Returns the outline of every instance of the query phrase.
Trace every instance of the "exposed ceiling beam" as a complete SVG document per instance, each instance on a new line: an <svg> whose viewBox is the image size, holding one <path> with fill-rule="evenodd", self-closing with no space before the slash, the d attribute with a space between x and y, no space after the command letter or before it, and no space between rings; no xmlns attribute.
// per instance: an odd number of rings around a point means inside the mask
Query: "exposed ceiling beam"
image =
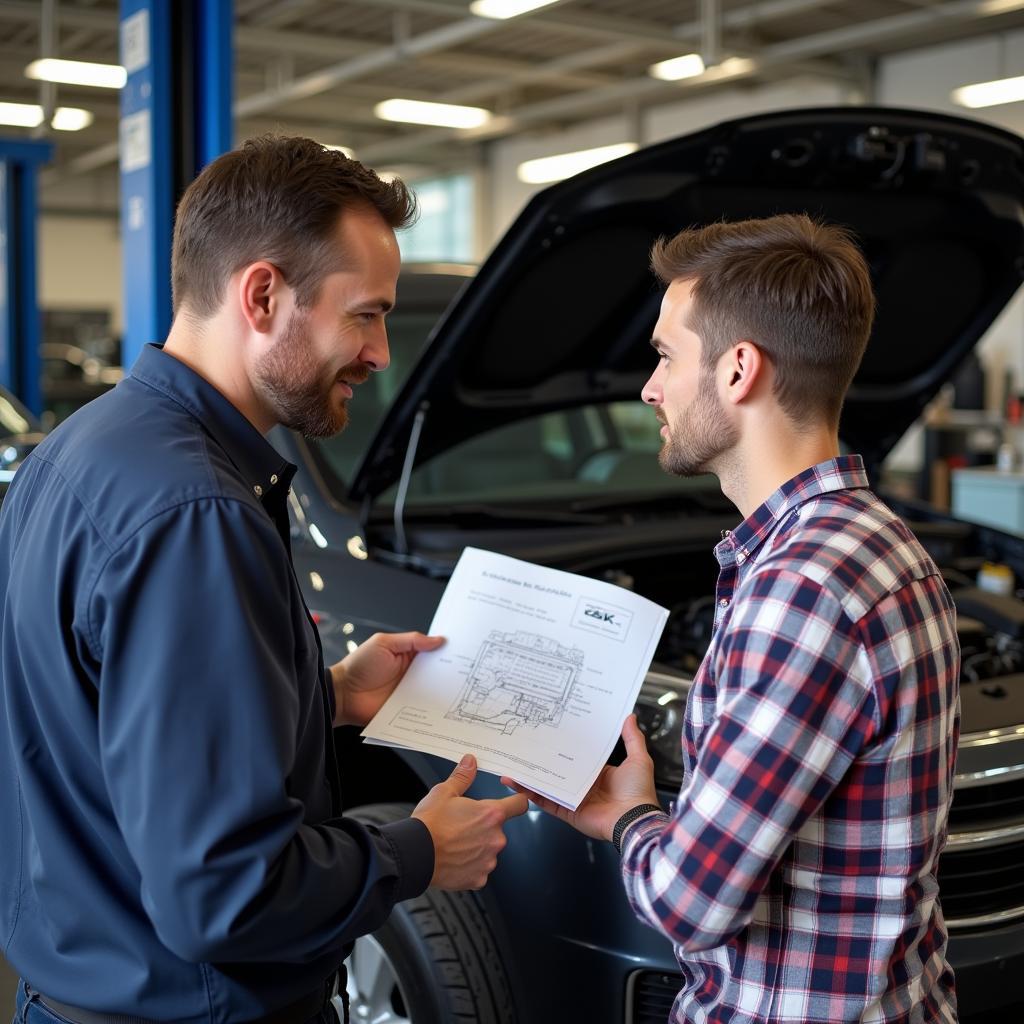
<svg viewBox="0 0 1024 1024"><path fill-rule="evenodd" d="M239 51L263 54L291 54L297 56L337 59L340 55L362 55L379 49L379 44L293 32L282 32L239 25L236 29L236 44ZM456 53L440 52L418 56L417 62L425 67L470 75L476 74L499 75L513 81L528 80L534 74L535 66L525 61L477 53L469 53L460 50ZM560 76L561 83L574 88L590 87L599 83L595 81L597 75L567 74Z"/></svg>
<svg viewBox="0 0 1024 1024"><path fill-rule="evenodd" d="M117 26L117 13L91 10L75 6L63 5L60 12L60 20L62 25L74 28L89 29L108 32ZM1 0L0 5L0 19L6 18L27 22L38 23L40 15L40 4L35 0Z"/></svg>
<svg viewBox="0 0 1024 1024"><path fill-rule="evenodd" d="M422 34L397 44L389 45L297 78L293 82L239 100L235 107L236 115L242 117L265 112L291 100L302 99L328 90L344 82L387 68L404 59L449 48L493 31L492 25L481 19L466 19Z"/></svg>
<svg viewBox="0 0 1024 1024"><path fill-rule="evenodd" d="M436 145L441 141L475 144L485 139L503 137L537 124L592 115L600 111L621 109L627 103L652 103L673 95L679 98L712 85L748 78L765 68L785 66L795 60L836 55L845 56L851 49L920 30L938 23L949 24L993 16L1024 9L1024 0L950 0L930 8L881 18L839 30L822 32L762 48L749 69L737 74L718 73L712 68L703 76L669 84L645 76L573 95L543 101L518 108L488 125L474 131L426 130L366 149L360 157L371 163L411 158L419 145Z"/></svg>

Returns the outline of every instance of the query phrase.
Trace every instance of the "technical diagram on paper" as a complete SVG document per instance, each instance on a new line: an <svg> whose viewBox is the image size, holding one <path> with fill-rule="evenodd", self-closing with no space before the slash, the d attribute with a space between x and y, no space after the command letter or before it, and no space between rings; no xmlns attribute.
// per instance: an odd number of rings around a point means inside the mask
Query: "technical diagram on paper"
<svg viewBox="0 0 1024 1024"><path fill-rule="evenodd" d="M475 754L481 769L507 776L571 809L579 805L608 758L634 704L667 618L666 609L615 585L469 547L464 551L440 602L429 632L447 637L445 645L436 651L417 655L404 679L362 734L367 741L425 751L458 761L467 751Z"/></svg>
<svg viewBox="0 0 1024 1024"><path fill-rule="evenodd" d="M495 629L482 644L465 685L446 716L450 720L479 724L509 736L520 725L536 728L540 724L557 727L569 702L583 662L583 651L578 648L566 648L553 638L529 632L504 633Z"/></svg>

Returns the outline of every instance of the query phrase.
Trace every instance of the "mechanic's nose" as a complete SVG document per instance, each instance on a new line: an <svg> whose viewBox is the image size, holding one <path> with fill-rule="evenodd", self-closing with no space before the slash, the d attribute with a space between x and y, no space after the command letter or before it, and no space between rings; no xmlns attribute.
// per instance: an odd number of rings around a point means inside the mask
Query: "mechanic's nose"
<svg viewBox="0 0 1024 1024"><path fill-rule="evenodd" d="M382 328L379 338L375 338L373 342L367 345L364 351L363 361L374 371L386 370L390 363L390 353L386 330Z"/></svg>

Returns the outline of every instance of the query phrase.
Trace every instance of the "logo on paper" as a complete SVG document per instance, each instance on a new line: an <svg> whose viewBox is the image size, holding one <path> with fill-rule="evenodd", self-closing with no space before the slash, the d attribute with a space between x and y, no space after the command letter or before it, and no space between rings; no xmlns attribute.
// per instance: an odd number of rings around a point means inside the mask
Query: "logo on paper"
<svg viewBox="0 0 1024 1024"><path fill-rule="evenodd" d="M572 623L574 626L601 633L617 640L624 641L633 617L633 613L625 609L601 601L585 598L581 598L577 606Z"/></svg>

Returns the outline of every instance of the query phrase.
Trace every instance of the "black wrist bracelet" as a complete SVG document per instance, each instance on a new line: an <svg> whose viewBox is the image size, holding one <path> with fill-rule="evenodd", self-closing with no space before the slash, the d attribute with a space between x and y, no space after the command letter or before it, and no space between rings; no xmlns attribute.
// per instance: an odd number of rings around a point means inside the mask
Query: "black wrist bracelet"
<svg viewBox="0 0 1024 1024"><path fill-rule="evenodd" d="M663 813L663 809L658 805L650 803L645 803L636 806L627 811L618 819L613 828L612 841L617 852L621 853L620 845L623 832L628 825L639 818L652 812Z"/></svg>

